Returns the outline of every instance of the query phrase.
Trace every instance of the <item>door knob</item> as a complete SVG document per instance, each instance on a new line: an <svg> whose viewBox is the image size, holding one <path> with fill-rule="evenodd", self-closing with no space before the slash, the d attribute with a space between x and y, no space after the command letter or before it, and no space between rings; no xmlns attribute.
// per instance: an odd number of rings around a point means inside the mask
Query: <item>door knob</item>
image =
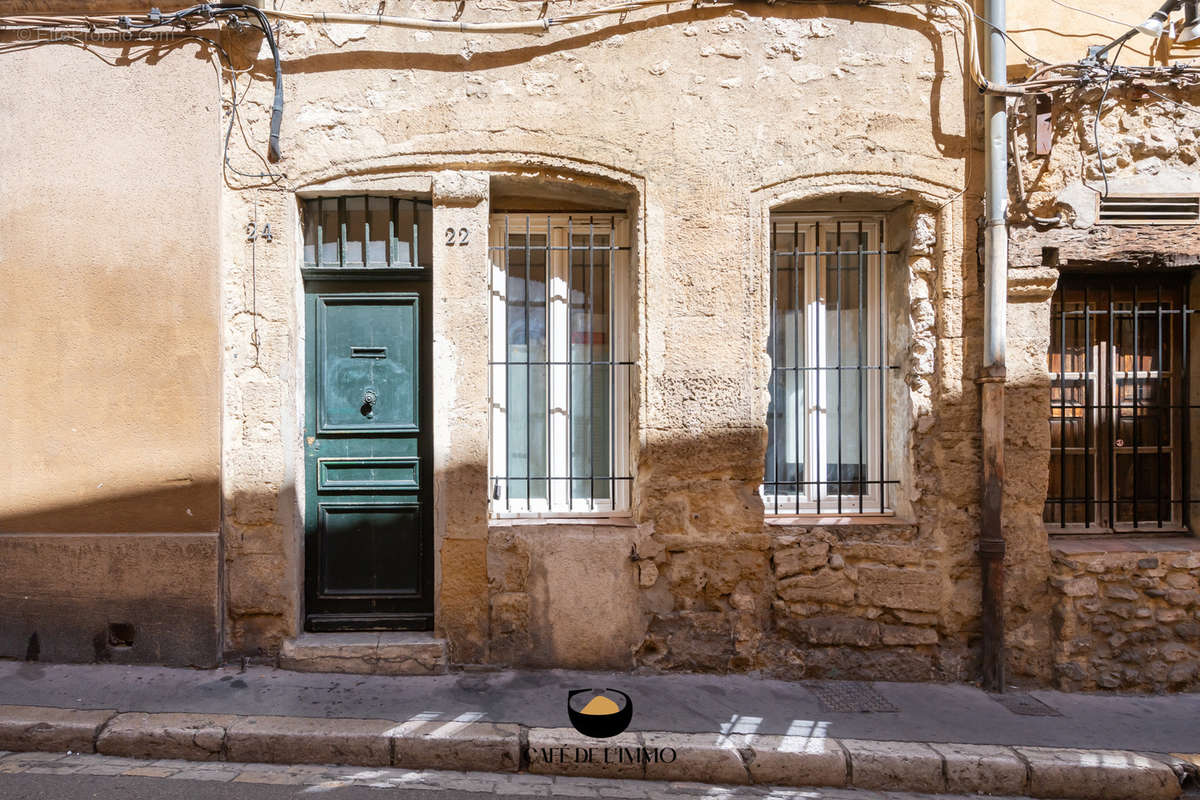
<svg viewBox="0 0 1200 800"><path fill-rule="evenodd" d="M360 409L361 413L368 419L372 419L374 415L374 406L377 401L377 394L373 388L369 388L364 391L362 399L362 406Z"/></svg>

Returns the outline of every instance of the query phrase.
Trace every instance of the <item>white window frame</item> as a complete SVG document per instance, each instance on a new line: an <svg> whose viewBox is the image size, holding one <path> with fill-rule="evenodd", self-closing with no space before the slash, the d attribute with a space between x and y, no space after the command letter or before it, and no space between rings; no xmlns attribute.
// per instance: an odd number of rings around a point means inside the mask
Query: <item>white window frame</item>
<svg viewBox="0 0 1200 800"><path fill-rule="evenodd" d="M632 297L628 217L622 214L581 212L565 213L532 212L528 213L495 213L490 216L488 252L490 283L489 358L489 401L491 437L489 452L489 495L493 517L588 517L622 515L630 508L631 480L629 436L630 424L631 366L610 366L609 412L611 480L597 478L595 484L609 484L610 498L571 498L570 445L568 384L570 331L569 306L567 298L570 253L566 248L569 235L610 234L609 329L609 361L632 362ZM508 498L507 417L507 282L505 264L496 256L507 251L507 236L514 233L531 235L548 234L551 249L548 265L547 343L549 362L549 476L549 498ZM573 476L576 481L588 481L588 477ZM510 479L524 481L524 475Z"/></svg>
<svg viewBox="0 0 1200 800"><path fill-rule="evenodd" d="M840 482L826 478L831 455L827 427L830 400L829 379L839 373L828 369L804 369L803 374L804 466L803 480L818 483L798 487L776 486L774 493L764 484L761 488L767 516L820 515L824 516L893 515L892 485L878 483L895 473L883 471L890 454L883 438L887 423L887 384L889 369L865 369L862 383L867 424L864 445L866 491L861 496L831 493L827 484ZM771 214L768 227L769 326L775 325L776 224L792 226L804 237L805 246L795 245L800 252L824 252L824 244L815 237L837 232L840 223L842 233L857 233L859 224L868 238L864 249L868 272L865 296L868 317L864 358L867 365L886 365L887 286L879 284L885 277L887 255L880 243L883 217L854 215ZM824 357L829 309L821 255L800 255L804 272L805 347L803 366L831 366ZM785 456L778 466L786 464L786 452L795 450L797 413L785 413ZM794 409L799 403L792 392L788 397L788 410ZM782 333L794 340L790 327ZM775 480L782 482L778 468Z"/></svg>

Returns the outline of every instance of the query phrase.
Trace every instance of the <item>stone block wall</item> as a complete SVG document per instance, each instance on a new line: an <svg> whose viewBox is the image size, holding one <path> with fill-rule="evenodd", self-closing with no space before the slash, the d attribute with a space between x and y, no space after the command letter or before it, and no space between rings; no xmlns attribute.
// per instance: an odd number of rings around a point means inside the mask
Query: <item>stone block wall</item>
<svg viewBox="0 0 1200 800"><path fill-rule="evenodd" d="M1057 543L1052 552L1054 570L1051 580L1055 598L1053 621L1054 639L1054 675L1056 684L1063 690L1114 689L1136 691L1195 690L1200 684L1200 545L1191 537L1147 542L1090 539Z"/></svg>
<svg viewBox="0 0 1200 800"><path fill-rule="evenodd" d="M950 655L939 631L948 584L936 551L923 546L917 525L887 524L783 529L773 541L771 560L775 586L771 620L780 637L795 646L805 677L847 678L852 677L894 680L924 680L956 677L956 661Z"/></svg>

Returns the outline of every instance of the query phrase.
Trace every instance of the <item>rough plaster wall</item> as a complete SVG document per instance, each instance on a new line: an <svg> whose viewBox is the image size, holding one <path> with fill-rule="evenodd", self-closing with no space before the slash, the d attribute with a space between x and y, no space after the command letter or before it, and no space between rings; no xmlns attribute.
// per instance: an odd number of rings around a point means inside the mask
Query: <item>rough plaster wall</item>
<svg viewBox="0 0 1200 800"><path fill-rule="evenodd" d="M1050 567L1046 531L1042 519L1048 481L1049 451L1049 382L1046 370L1046 354L1049 348L1049 295L1041 294L1037 303L1032 297L1010 298L1007 323L1007 365L1004 516L1007 617L1005 621L1013 678L1046 678L1051 664L1045 642L1050 638L1049 621L1051 602L1046 583Z"/></svg>
<svg viewBox="0 0 1200 800"><path fill-rule="evenodd" d="M502 663L517 663L540 667L629 669L635 665L633 654L646 628L636 600L640 566L630 556L641 536L636 528L628 526L514 525L494 525L489 534L488 573L491 595L491 658Z"/></svg>
<svg viewBox="0 0 1200 800"><path fill-rule="evenodd" d="M156 63L119 57L129 48L96 43L92 53L62 42L24 48L6 37L0 98L0 280L0 441L4 442L0 463L0 656L69 661L106 660L212 666L219 656L218 531L221 519L218 485L220 443L218 280L219 219L217 75L191 43ZM109 649L109 622L133 625L133 646Z"/></svg>
<svg viewBox="0 0 1200 800"><path fill-rule="evenodd" d="M227 234L224 242L222 280L224 403L222 478L227 654L272 655L282 639L298 631L300 582L303 569L299 528L303 466L295 457L300 451L303 387L301 365L304 329L297 268L278 269L278 254L294 258L297 252L290 236L297 202L290 193L254 189L224 193L223 213ZM257 219L259 227L272 224L273 240L246 241L247 224Z"/></svg>
<svg viewBox="0 0 1200 800"><path fill-rule="evenodd" d="M1093 127L1103 87L1095 86L1059 95L1052 107L1053 146L1050 156L1035 156L1030 105L1020 101L1013 109L1014 134L1023 159L1023 181L1029 202L1015 208L1014 221L1020 224L1026 209L1039 216L1049 217L1062 212L1065 222L1080 231L1095 225L1097 196L1105 190L1104 175L1107 171L1110 191L1116 194L1200 193L1200 178L1195 165L1200 156L1200 141L1193 113L1177 104L1195 102L1195 90L1166 86L1155 89L1162 98L1121 86L1111 86L1101 112L1098 151ZM1017 195L1015 170L1010 188ZM1104 157L1103 172L1098 154Z"/></svg>
<svg viewBox="0 0 1200 800"><path fill-rule="evenodd" d="M913 647L936 674L958 675L979 602L974 555L977 485L960 477L978 472L972 331L977 327L974 252L968 221L979 199L964 189L969 94L957 73L955 44L944 21L908 11L855 7L750 5L588 22L540 37L457 36L359 27L283 24L286 94L281 187L308 186L338 176L436 170L506 173L564 185L593 179L634 198L638 235L639 366L635 530L565 526L557 542L551 529L516 526L489 532L486 551L474 546L476 528L447 523L440 541L440 627L460 660L562 664L578 648L580 606L549 591L569 584L571 554L626 564L584 595L610 594L615 608L637 610L620 645L579 666L642 663L667 668L796 670L794 637L776 635L776 625L800 626L814 613L778 617L774 553L801 545L796 531L765 526L760 495L766 430L766 260L758 251L769 207L805 195L833 203L846 192L878 193L880 210L917 207L905 322L915 333L902 365L908 397L897 400L913 438L908 519L867 530L883 551L854 555L851 570L864 576L864 607L883 608L871 587L916 580L924 609L935 595L949 610L894 609L880 624L894 626L871 641L904 666ZM227 408L241 392L244 425L226 438L226 495L234 528L256 532L258 560L228 559L232 649L271 649L298 620L295 541L298 525L275 500L239 512L238 492L269 498L293 456L294 438L265 422L298 388L281 365L297 364L292 312L272 304L295 301L295 237L258 252L261 354L272 354L261 372L229 363L247 341L245 245L236 224L227 235L226 320L243 320L227 342ZM455 513L479 515L485 494L464 486L487 456L474 444L454 454L464 506ZM242 115L250 142L265 141L269 86L252 86ZM259 214L291 226L296 218L285 193L259 192ZM449 434L474 443L471 427L487 425L478 411L445 409ZM885 549L915 539L930 556L919 564ZM463 19L510 18L517 10L468 5ZM228 217L241 223L250 193L230 189ZM453 349L454 332L445 344L471 375L476 355ZM945 636L955 665L928 640L935 629ZM508 561L515 559L526 577L510 585ZM417 4L411 13L437 15L443 8ZM245 59L247 43L231 36L229 45ZM435 250L435 278L449 263ZM235 597L239 581L254 589Z"/></svg>

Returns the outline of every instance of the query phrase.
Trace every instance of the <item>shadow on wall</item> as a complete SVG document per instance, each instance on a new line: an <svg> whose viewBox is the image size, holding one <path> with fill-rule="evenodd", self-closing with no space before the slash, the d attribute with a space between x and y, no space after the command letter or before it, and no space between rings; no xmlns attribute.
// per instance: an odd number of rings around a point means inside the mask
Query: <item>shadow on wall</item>
<svg viewBox="0 0 1200 800"><path fill-rule="evenodd" d="M750 639L739 634L765 630L768 620L769 555L757 487L763 471L764 433L760 427L693 435L650 431L639 455L633 520L620 524L493 521L488 530L488 572L490 611L490 661L514 666L628 670L640 665L720 671L745 669L749 663L737 657ZM666 660L646 657L646 635L665 618L695 634L699 623L705 634L663 645L682 648Z"/></svg>
<svg viewBox="0 0 1200 800"><path fill-rule="evenodd" d="M359 49L319 53L287 60L287 72L317 73L341 70L352 66L357 70L377 69L390 71L410 69L447 73L474 73L529 64L535 58L577 50L618 37L679 24L731 18L728 8L700 6L681 11L657 14L647 19L615 22L586 33L558 38L535 46L462 53L418 53ZM738 5L736 13L745 18L752 16L765 20L835 20L854 24L873 23L911 30L928 39L933 56L933 66L930 87L930 109L934 141L942 154L959 154L966 145L966 137L948 133L942 118L942 91L947 68L942 36L935 25L909 14L859 5L851 7L825 4L783 6L763 4L755 5ZM962 96L956 99L955 108L961 108L975 96L964 80ZM258 62L259 71L268 62ZM856 54L871 58L873 53ZM958 55L955 67L962 61ZM869 129L862 137L870 137Z"/></svg>
<svg viewBox="0 0 1200 800"><path fill-rule="evenodd" d="M215 481L203 481L179 487L135 493L0 518L0 657L61 662L148 663L212 667L218 662L220 634L218 501L219 487ZM194 508L192 518L183 512Z"/></svg>
<svg viewBox="0 0 1200 800"><path fill-rule="evenodd" d="M66 502L32 511L0 515L0 533L156 533L217 531L219 523L219 486L215 480L180 479L175 485L153 490L113 494L86 501Z"/></svg>

